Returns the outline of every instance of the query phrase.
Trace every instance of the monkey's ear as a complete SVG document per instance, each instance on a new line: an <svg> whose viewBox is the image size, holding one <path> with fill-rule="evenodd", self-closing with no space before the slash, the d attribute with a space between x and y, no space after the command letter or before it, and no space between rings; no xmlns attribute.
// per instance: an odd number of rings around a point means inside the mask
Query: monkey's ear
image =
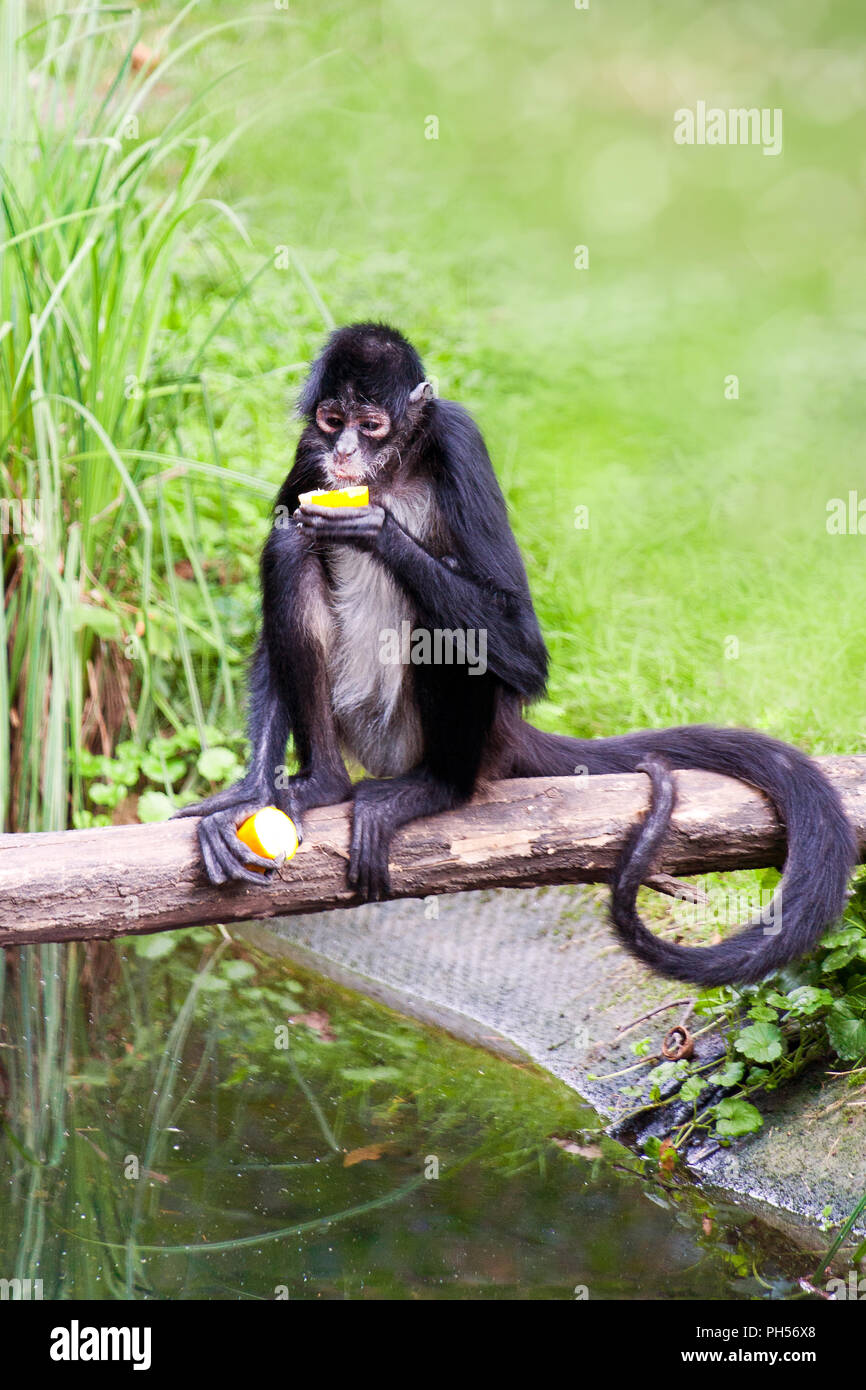
<svg viewBox="0 0 866 1390"><path fill-rule="evenodd" d="M420 401L432 399L434 395L434 391L431 382L425 379L420 382L410 393L408 399L410 403L416 403Z"/></svg>

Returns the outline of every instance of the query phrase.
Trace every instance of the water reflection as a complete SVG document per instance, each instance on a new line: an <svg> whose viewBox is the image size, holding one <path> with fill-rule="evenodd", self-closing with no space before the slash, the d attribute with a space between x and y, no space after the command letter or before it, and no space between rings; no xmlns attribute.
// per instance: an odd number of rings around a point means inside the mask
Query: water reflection
<svg viewBox="0 0 866 1390"><path fill-rule="evenodd" d="M94 947L40 948L41 955L9 960L2 997L5 1114L0 1172L5 1197L0 1218L0 1277L41 1279L45 1298L729 1298L790 1295L801 1260L756 1222L717 1214L689 1188L642 1173L638 1161L596 1133L596 1118L567 1089L543 1074L488 1056L207 928ZM567 1152L553 1137L576 1137L577 1154Z"/></svg>

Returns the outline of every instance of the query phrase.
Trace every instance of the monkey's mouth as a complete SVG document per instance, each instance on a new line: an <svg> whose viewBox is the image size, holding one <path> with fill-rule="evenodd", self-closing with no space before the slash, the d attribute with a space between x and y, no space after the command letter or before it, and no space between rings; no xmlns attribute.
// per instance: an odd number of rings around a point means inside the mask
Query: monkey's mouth
<svg viewBox="0 0 866 1390"><path fill-rule="evenodd" d="M351 473L335 470L331 470L331 481L335 487L340 488L358 486L363 484L368 480L363 472L355 473Z"/></svg>
<svg viewBox="0 0 866 1390"><path fill-rule="evenodd" d="M382 450L373 456L360 460L354 468L340 467L331 456L326 456L323 461L326 474L335 486L340 487L371 483L381 472L389 457L387 450Z"/></svg>

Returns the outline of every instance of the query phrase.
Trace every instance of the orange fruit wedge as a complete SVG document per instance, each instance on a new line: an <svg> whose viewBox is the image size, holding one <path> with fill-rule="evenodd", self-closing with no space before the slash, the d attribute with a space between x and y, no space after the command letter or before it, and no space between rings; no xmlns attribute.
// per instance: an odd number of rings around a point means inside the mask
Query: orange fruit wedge
<svg viewBox="0 0 866 1390"><path fill-rule="evenodd" d="M354 486L330 491L310 491L299 494L299 501L301 505L312 505L326 507L360 507L369 505L369 490L367 486Z"/></svg>
<svg viewBox="0 0 866 1390"><path fill-rule="evenodd" d="M277 807L269 806L257 812L242 823L237 832L238 838L255 853L265 858L275 859L284 854L286 860L291 859L298 848L299 838L294 822Z"/></svg>

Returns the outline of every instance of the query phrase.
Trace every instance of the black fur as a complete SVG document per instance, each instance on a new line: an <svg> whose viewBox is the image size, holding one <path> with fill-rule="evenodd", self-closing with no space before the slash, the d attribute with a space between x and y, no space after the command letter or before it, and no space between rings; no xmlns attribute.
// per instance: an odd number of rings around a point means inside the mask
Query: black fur
<svg viewBox="0 0 866 1390"><path fill-rule="evenodd" d="M323 350L313 364L300 396L298 407L299 414L311 421L321 400L339 398L346 386L352 386L357 399L384 407L394 419L405 416L410 392L425 376L419 355L403 336L385 325L371 322L342 327L331 334Z"/></svg>
<svg viewBox="0 0 866 1390"><path fill-rule="evenodd" d="M249 858L233 831L251 804L277 803L299 820L306 808L354 796L355 806L348 880L364 899L388 896L388 848L394 832L407 821L458 805L470 797L480 777L492 778L647 770L652 784L651 812L630 837L612 877L612 915L619 938L631 952L666 976L706 984L756 981L807 951L843 910L848 877L857 857L855 840L837 794L815 765L795 749L751 731L696 726L585 741L541 732L524 721L523 707L546 688L547 658L522 561L482 436L467 412L450 401L409 398L424 376L420 358L404 337L380 323L338 329L313 366L298 407L307 421L292 470L278 495L275 522L262 557L263 628L250 689L251 766L241 784L181 814L204 814L199 830L206 870L212 881L261 877L244 867ZM330 612L335 546L364 553L390 574L420 627L487 631L487 672L481 676L460 665L411 666L409 676L422 735L421 761L391 779L366 779L350 789L332 703L326 649L316 631L315 613ZM669 827L675 796L671 768L726 772L766 793L787 827L788 851L783 882L769 914L715 947L686 948L658 940L642 925L634 903ZM332 400L350 417L356 402L387 410L391 430L385 441L358 440L353 466L368 469L372 506L329 513L298 508L300 492L332 485L327 471L333 445L316 423L317 405ZM432 498L431 523L422 537L394 516L395 499L413 492ZM290 727L301 771L287 781L282 766Z"/></svg>

